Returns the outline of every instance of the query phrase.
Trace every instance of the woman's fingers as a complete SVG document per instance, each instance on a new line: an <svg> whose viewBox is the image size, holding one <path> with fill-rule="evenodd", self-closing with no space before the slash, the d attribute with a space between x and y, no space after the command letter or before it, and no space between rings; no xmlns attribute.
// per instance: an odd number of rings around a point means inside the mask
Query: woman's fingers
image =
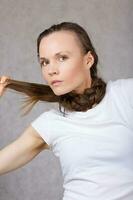
<svg viewBox="0 0 133 200"><path fill-rule="evenodd" d="M5 90L5 88L7 84L7 80L11 78L8 76L1 76L0 79L0 96L2 96Z"/></svg>

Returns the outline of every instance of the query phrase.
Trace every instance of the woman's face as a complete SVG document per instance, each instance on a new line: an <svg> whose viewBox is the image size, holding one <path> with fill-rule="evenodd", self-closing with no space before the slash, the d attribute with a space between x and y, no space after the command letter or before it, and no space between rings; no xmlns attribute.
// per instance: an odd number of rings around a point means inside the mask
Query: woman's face
<svg viewBox="0 0 133 200"><path fill-rule="evenodd" d="M90 52L84 55L83 54L78 40L74 33L69 31L60 31L52 33L51 34L43 38L42 39L40 43L39 50L39 55L42 72L43 77L56 95L62 95L67 93L73 91L77 93L81 93L85 90L84 89L91 86L90 68L94 62L94 59ZM62 81L55 84L51 84L53 80L58 80Z"/></svg>

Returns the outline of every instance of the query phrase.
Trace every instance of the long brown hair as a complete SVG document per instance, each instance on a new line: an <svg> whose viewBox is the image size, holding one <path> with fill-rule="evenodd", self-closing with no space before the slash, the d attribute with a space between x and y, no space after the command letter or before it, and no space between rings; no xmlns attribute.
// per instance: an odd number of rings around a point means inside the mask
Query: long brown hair
<svg viewBox="0 0 133 200"><path fill-rule="evenodd" d="M57 96L54 93L50 87L50 86L42 84L32 83L21 81L16 80L8 79L8 83L6 87L17 91L27 95L25 102L25 105L21 108L23 109L28 107L29 106L28 110L26 111L24 115L27 114L38 101L57 102L59 103L59 109L65 116L65 109L69 110L70 111L85 111L91 108L94 104L98 104L101 101L105 94L106 90L106 84L103 79L98 77L97 74L97 69L98 57L95 49L86 31L79 24L71 22L63 22L61 23L52 25L50 28L46 29L41 33L40 34L37 39L37 55L39 59L39 46L42 39L43 38L54 32L60 31L63 30L70 31L76 34L77 37L80 43L81 49L84 54L85 54L89 51L90 51L94 58L94 62L90 69L90 74L92 79L91 86L90 88L86 88L83 93L84 94L79 94L72 92L72 91L63 95ZM64 108L64 112L62 112L62 107Z"/></svg>

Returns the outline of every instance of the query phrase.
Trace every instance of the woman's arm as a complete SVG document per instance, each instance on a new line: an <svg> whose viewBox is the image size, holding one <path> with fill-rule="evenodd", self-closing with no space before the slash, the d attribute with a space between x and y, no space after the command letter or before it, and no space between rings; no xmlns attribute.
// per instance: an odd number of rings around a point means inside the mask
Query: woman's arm
<svg viewBox="0 0 133 200"><path fill-rule="evenodd" d="M14 170L21 167L30 161L38 154L43 150L45 149L49 149L49 147L47 143L43 140L32 126L29 126L19 138L18 138L13 142L5 147L1 150L0 151L0 175L2 175L6 173Z"/></svg>

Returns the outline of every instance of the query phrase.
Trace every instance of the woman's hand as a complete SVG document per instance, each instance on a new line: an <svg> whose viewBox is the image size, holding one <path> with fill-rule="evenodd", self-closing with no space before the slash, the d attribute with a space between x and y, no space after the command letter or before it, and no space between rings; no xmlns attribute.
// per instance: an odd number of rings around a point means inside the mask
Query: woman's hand
<svg viewBox="0 0 133 200"><path fill-rule="evenodd" d="M6 89L6 88L7 83L8 85L7 80L11 78L8 76L1 76L0 79L0 96L2 96Z"/></svg>

